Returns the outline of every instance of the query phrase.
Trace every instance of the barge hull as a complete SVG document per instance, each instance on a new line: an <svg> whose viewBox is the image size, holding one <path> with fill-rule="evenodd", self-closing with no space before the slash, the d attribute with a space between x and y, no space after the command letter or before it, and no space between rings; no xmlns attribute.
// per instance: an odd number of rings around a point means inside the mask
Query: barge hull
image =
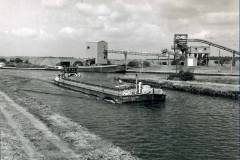
<svg viewBox="0 0 240 160"><path fill-rule="evenodd" d="M166 95L160 94L142 94L142 95L126 96L127 97L123 96L122 95L121 101L122 99L122 103L134 103L138 102L151 103L155 103L153 104L165 101Z"/></svg>

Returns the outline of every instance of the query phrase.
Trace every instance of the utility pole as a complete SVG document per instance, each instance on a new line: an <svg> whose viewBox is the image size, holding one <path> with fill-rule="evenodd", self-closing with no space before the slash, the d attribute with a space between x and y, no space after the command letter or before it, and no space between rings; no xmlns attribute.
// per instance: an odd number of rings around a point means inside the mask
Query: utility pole
<svg viewBox="0 0 240 160"><path fill-rule="evenodd" d="M219 49L218 62L218 72L220 72L220 54L221 50Z"/></svg>
<svg viewBox="0 0 240 160"><path fill-rule="evenodd" d="M233 71L233 69L235 65L235 52L232 52L233 56L232 54L231 65L231 74Z"/></svg>
<svg viewBox="0 0 240 160"><path fill-rule="evenodd" d="M127 70L127 51L123 51L124 57L125 70Z"/></svg>
<svg viewBox="0 0 240 160"><path fill-rule="evenodd" d="M136 74L135 84L136 92L137 94L138 92L138 75Z"/></svg>
<svg viewBox="0 0 240 160"><path fill-rule="evenodd" d="M177 73L178 61L177 62L176 51L175 53L175 61L176 71L176 75Z"/></svg>
<svg viewBox="0 0 240 160"><path fill-rule="evenodd" d="M169 51L167 52L168 56L168 66L170 66L170 55Z"/></svg>
<svg viewBox="0 0 240 160"><path fill-rule="evenodd" d="M235 52L233 52L233 55L232 60L233 58L232 66L235 66Z"/></svg>

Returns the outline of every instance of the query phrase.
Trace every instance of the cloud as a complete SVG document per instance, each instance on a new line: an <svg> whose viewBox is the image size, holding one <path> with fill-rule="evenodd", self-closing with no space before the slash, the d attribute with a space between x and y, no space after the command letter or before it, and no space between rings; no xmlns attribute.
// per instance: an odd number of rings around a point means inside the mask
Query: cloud
<svg viewBox="0 0 240 160"><path fill-rule="evenodd" d="M8 35L9 33L9 31L7 30L0 30L0 34L3 35Z"/></svg>
<svg viewBox="0 0 240 160"><path fill-rule="evenodd" d="M76 6L80 14L81 18L86 19L85 27L90 28L93 32L97 34L93 37L96 37L96 35L108 38L115 36L116 39L121 38L128 38L133 35L133 34L137 28L142 28L141 24L149 23L148 21L152 19L152 7L147 3L138 4L138 3L129 4L124 2L121 0L117 0L107 5L100 3L101 4L94 3L96 4L88 3L77 3Z"/></svg>
<svg viewBox="0 0 240 160"><path fill-rule="evenodd" d="M151 5L145 1L133 3L126 3L125 1L119 0L117 0L113 2L111 8L112 9L111 16L110 16L112 21L113 21L116 23L120 22L137 21L145 21L145 23L150 21L153 20L154 15L155 13L153 10Z"/></svg>
<svg viewBox="0 0 240 160"><path fill-rule="evenodd" d="M33 29L29 28L21 28L19 29L15 29L11 31L12 34L16 36L23 37L35 38L37 35L37 31Z"/></svg>
<svg viewBox="0 0 240 160"><path fill-rule="evenodd" d="M98 6L97 7L97 11L96 12L98 16L109 16L111 13L112 12L106 5L102 4Z"/></svg>
<svg viewBox="0 0 240 160"><path fill-rule="evenodd" d="M22 38L36 40L40 40L44 41L47 40L51 40L55 39L53 35L51 35L44 30L45 29L41 29L25 28L21 28L17 29L10 30L12 31L10 32L5 32L8 33L8 36L12 36Z"/></svg>
<svg viewBox="0 0 240 160"><path fill-rule="evenodd" d="M76 6L80 13L85 15L92 16L109 16L111 14L111 10L105 5L103 4L97 5L93 5L86 3L77 3Z"/></svg>
<svg viewBox="0 0 240 160"><path fill-rule="evenodd" d="M67 26L62 28L60 29L59 29L58 33L58 37L66 39L66 38L69 39L69 38L72 39L79 39L80 35L81 37L88 33L88 30L87 29L77 28L78 29L68 26Z"/></svg>
<svg viewBox="0 0 240 160"><path fill-rule="evenodd" d="M93 11L94 7L92 5L85 3L77 3L76 6L79 10L81 12L91 14L94 10Z"/></svg>
<svg viewBox="0 0 240 160"><path fill-rule="evenodd" d="M42 4L47 7L56 8L62 8L65 4L66 6L67 1L68 0L42 0Z"/></svg>
<svg viewBox="0 0 240 160"><path fill-rule="evenodd" d="M191 35L193 37L195 37L201 39L206 39L207 37L210 33L208 30L203 30L199 32Z"/></svg>
<svg viewBox="0 0 240 160"><path fill-rule="evenodd" d="M149 0L84 0L84 3L79 0L41 0L41 6L38 1L32 1L30 0L14 3L15 0L0 0L0 9L4 14L0 14L0 35L1 42L12 41L21 44L32 44L34 39L35 48L46 48L46 53L63 53L63 50L71 50L72 55L78 54L82 46L84 52L85 41L106 40L113 48L136 50L134 49L159 50L162 48L171 48L174 33L187 33L190 37L211 40L215 40L221 44L225 43L224 41L235 43L238 32L238 17L239 9L235 6L238 6L236 0ZM28 50L28 48L20 47L20 50ZM14 16L11 10L15 11Z"/></svg>
<svg viewBox="0 0 240 160"><path fill-rule="evenodd" d="M231 25L235 23L236 23L236 19L238 19L238 14L234 12L211 12L209 13L203 14L200 19L203 23L206 23L212 25L210 24L217 25Z"/></svg>
<svg viewBox="0 0 240 160"><path fill-rule="evenodd" d="M61 28L59 32L59 33L64 34L72 34L76 32L76 29L71 27L63 27L65 28Z"/></svg>
<svg viewBox="0 0 240 160"><path fill-rule="evenodd" d="M37 34L37 39L40 40L44 41L49 40L56 40L56 38L52 35L44 30L45 29L40 29Z"/></svg>

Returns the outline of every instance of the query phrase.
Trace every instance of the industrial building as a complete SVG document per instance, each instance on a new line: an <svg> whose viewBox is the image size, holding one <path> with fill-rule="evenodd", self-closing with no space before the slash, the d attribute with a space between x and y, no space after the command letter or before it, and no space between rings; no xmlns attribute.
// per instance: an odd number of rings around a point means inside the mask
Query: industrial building
<svg viewBox="0 0 240 160"><path fill-rule="evenodd" d="M91 59L91 64L102 65L108 64L108 52L107 54L108 47L108 43L104 41L101 41L97 42L87 42L86 45L86 49L87 59Z"/></svg>

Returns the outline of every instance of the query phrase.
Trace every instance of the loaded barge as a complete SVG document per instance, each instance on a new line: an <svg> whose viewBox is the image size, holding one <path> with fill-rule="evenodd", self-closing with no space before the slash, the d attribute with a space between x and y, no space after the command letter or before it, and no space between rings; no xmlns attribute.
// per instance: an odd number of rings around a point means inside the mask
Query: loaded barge
<svg viewBox="0 0 240 160"><path fill-rule="evenodd" d="M69 76L62 75L57 76L54 80L54 83L59 86L76 91L95 96L101 99L109 102L118 104L127 103L143 102L148 104L157 103L165 101L166 94L164 93L162 89L158 88L153 88L148 85L144 85L136 79L136 84L124 83L121 82L115 85L101 86L103 85L94 84L87 82L85 82L79 81L79 77L77 74Z"/></svg>

